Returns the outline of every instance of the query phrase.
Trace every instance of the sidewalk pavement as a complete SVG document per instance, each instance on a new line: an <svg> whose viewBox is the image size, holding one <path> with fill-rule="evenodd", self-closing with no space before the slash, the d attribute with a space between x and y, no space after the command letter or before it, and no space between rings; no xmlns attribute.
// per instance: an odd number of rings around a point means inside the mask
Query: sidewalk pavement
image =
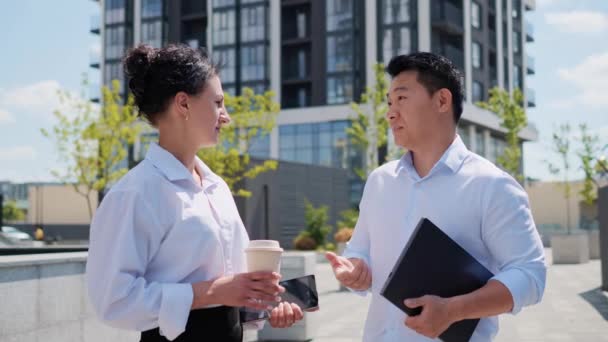
<svg viewBox="0 0 608 342"><path fill-rule="evenodd" d="M515 316L503 314L500 319L500 331L494 342L551 342L556 341L595 342L608 342L608 294L599 290L601 278L600 260L593 260L586 264L576 265L551 265L548 269L546 290L543 301L535 306L524 308L521 313ZM320 295L320 310L314 313L322 323L313 340L315 342L342 342L361 341L370 295L364 298L348 292L341 292L328 263L321 263L316 266L317 285ZM548 263L551 263L551 249L546 249Z"/></svg>

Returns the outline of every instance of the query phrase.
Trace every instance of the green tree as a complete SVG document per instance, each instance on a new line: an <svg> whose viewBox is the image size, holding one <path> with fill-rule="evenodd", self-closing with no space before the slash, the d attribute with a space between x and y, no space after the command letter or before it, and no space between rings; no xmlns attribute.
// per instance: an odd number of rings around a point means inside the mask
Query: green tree
<svg viewBox="0 0 608 342"><path fill-rule="evenodd" d="M231 96L225 93L225 104L231 118L231 123L222 129L217 147L203 149L198 152L198 156L216 173L226 181L234 196L249 197L251 192L241 187L241 182L245 179L252 179L264 172L277 169L278 163L274 160L267 160L257 165L252 165L249 153L249 149L256 138L268 135L276 125L276 119L280 110L280 105L273 100L275 93L269 90L263 94L254 94L253 90L245 87L241 96Z"/></svg>
<svg viewBox="0 0 608 342"><path fill-rule="evenodd" d="M599 137L596 135L591 135L588 131L587 124L581 124L580 126L582 149L577 153L581 161L583 171L585 175L583 186L580 193L583 198L584 202L591 205L597 200L597 193L596 189L597 185L595 177L598 172L594 164L599 160L598 156L600 152L599 143Z"/></svg>
<svg viewBox="0 0 608 342"><path fill-rule="evenodd" d="M15 201L9 200L4 203L3 209L2 207L2 214L3 222L12 221L23 221L25 218L25 214L23 210L18 208Z"/></svg>
<svg viewBox="0 0 608 342"><path fill-rule="evenodd" d="M317 247L321 247L325 246L325 242L328 235L332 228L327 222L329 218L328 212L329 208L326 206L322 206L315 208L312 203L305 199L305 220L306 228L300 235L303 236L312 238L315 242Z"/></svg>
<svg viewBox="0 0 608 342"><path fill-rule="evenodd" d="M56 145L61 161L67 165L64 171L52 171L52 174L62 182L72 184L76 192L85 198L88 207L89 217L92 218L93 210L90 197L94 192L103 193L106 188L115 182L127 172L127 168L121 166L128 157L128 146L133 144L141 129L140 122L137 118L133 97L129 96L125 104L121 95L119 81L113 80L111 88L104 86L102 90L102 102L99 107L88 101L85 90L78 97L65 90L60 90L58 94L62 109L55 110L54 115L57 121L54 127L49 131L43 129L42 134L48 138ZM87 89L88 82L85 76L82 83L83 89Z"/></svg>
<svg viewBox="0 0 608 342"><path fill-rule="evenodd" d="M523 94L519 89L515 89L512 97L506 90L496 87L490 90L490 96L488 102L478 102L477 105L494 113L502 120L500 125L506 130L506 138L507 146L503 154L497 158L498 164L516 179L523 182L523 176L520 171L521 167L521 159L522 153L520 145L519 133L527 124L527 117L523 105Z"/></svg>
<svg viewBox="0 0 608 342"><path fill-rule="evenodd" d="M388 91L388 83L385 76L384 64L380 63L374 64L375 79L375 83L373 87L367 87L365 92L361 96L360 103L352 102L351 106L356 115L350 118L351 122L351 126L346 130L351 142L355 147L364 152L364 164L363 168L355 168L355 172L361 179L365 180L370 172L385 162L386 148L387 144L388 122L385 118L386 113L388 109L386 101L386 95Z"/></svg>
<svg viewBox="0 0 608 342"><path fill-rule="evenodd" d="M345 227L350 228L354 228L357 222L359 215L359 211L351 208L343 211L340 213L341 219L337 221L337 228L341 228Z"/></svg>
<svg viewBox="0 0 608 342"><path fill-rule="evenodd" d="M569 181L569 173L570 165L569 161L571 145L570 144L570 135L571 129L570 125L567 123L561 125L557 131L553 133L552 139L553 143L553 148L556 153L558 153L562 160L562 166L561 168L554 165L547 161L545 161L547 164L550 172L555 175L562 173L564 178L563 187L564 195L566 200L567 228L569 234L571 230L570 217L570 205L571 187Z"/></svg>

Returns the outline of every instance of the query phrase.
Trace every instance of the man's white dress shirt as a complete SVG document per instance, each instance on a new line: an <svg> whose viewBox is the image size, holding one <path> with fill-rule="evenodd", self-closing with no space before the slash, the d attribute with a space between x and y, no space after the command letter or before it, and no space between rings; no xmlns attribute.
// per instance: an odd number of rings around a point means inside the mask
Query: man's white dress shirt
<svg viewBox="0 0 608 342"><path fill-rule="evenodd" d="M115 327L143 331L159 327L162 334L170 340L174 339L184 331L193 299L191 283L209 280L222 276L245 272L246 267L244 251L249 240L230 191L226 183L197 158L195 167L203 177L202 184L197 184L186 167L171 154L156 144L151 144L145 159L122 178L104 198L92 221L87 269L88 293L95 311L102 320Z"/></svg>
<svg viewBox="0 0 608 342"><path fill-rule="evenodd" d="M427 176L421 179L414 167L410 153L406 153L400 160L387 163L372 172L368 178L360 205L360 216L353 235L343 256L361 258L370 266L372 274L371 301L364 332L364 341L371 342L395 341L420 342L433 340L416 333L404 325L406 315L383 297L379 293L391 270L420 219L424 217L428 218L496 275L493 279L500 281L509 289L514 301L513 314L519 312L522 307L540 302L545 287L546 269L544 261L544 251L531 214L527 194L513 178L490 162L468 150L458 135ZM482 318L470 342L490 341L498 331L498 317Z"/></svg>

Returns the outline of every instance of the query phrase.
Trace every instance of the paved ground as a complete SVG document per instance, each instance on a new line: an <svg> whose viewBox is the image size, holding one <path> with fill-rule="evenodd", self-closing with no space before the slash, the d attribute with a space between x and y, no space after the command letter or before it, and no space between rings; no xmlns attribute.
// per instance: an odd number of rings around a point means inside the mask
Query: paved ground
<svg viewBox="0 0 608 342"><path fill-rule="evenodd" d="M586 264L578 265L553 265L549 267L546 291L542 304L524 309L518 316L503 315L500 320L500 331L495 341L500 342L514 341L531 342L573 341L578 342L608 342L608 295L599 290L601 275L599 260L594 260ZM369 299L345 292L340 292L328 264L317 264L316 274L320 296L321 310L313 314L321 323L313 342L335 342L360 341ZM550 263L551 249L546 249L547 255Z"/></svg>

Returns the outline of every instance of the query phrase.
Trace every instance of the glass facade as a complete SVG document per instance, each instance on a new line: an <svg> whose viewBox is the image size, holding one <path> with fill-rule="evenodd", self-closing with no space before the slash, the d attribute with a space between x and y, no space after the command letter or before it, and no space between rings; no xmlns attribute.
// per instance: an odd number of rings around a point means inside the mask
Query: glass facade
<svg viewBox="0 0 608 342"><path fill-rule="evenodd" d="M483 85L482 83L477 81L473 81L472 88L472 102L475 103L479 101L483 101L484 99L484 92Z"/></svg>
<svg viewBox="0 0 608 342"><path fill-rule="evenodd" d="M103 37L104 53L104 69L102 70L103 84L109 87L114 79L120 81L120 92L126 91L125 80L122 63L122 59L126 49L132 46L133 37L132 20L132 7L131 3L125 0L108 0L104 2L104 33Z"/></svg>
<svg viewBox="0 0 608 342"><path fill-rule="evenodd" d="M480 5L476 2L474 0L471 4L471 24L473 28L479 29L481 26L481 14Z"/></svg>
<svg viewBox="0 0 608 342"><path fill-rule="evenodd" d="M362 192L363 182L354 174L353 169L362 167L362 154L356 149L351 147L346 131L351 123L347 120L327 122L284 125L279 127L279 159L289 161L340 168L349 170L350 200L352 205L357 205Z"/></svg>
<svg viewBox="0 0 608 342"><path fill-rule="evenodd" d="M482 65L482 49L480 44L476 42L472 42L472 51L471 49L472 55L472 64L473 68L477 69L481 69Z"/></svg>
<svg viewBox="0 0 608 342"><path fill-rule="evenodd" d="M248 148L248 152L251 157L264 158L270 158L270 135L266 134L262 135L258 130L258 134L250 140L250 144Z"/></svg>
<svg viewBox="0 0 608 342"><path fill-rule="evenodd" d="M416 23L417 13L414 6L417 1L403 0L380 0L378 4L379 6L378 12L379 34L378 38L379 46L379 60L387 64L391 58L397 55L406 54L416 50L416 34Z"/></svg>
<svg viewBox="0 0 608 342"><path fill-rule="evenodd" d="M142 6L141 39L141 43L150 45L154 47L159 48L166 44L167 40L167 31L166 27L167 23L164 7L164 0L142 0L141 4Z"/></svg>
<svg viewBox="0 0 608 342"><path fill-rule="evenodd" d="M354 5L353 0L326 0L327 30L327 38L326 42L327 56L327 104L338 104L347 103L353 100L353 80L356 69L354 61L355 51L354 41L355 37L354 24Z"/></svg>
<svg viewBox="0 0 608 342"><path fill-rule="evenodd" d="M246 87L252 88L256 93L262 93L269 88L269 80L268 61L269 55L268 44L268 0L252 0L248 1L242 0L237 4L234 0L213 0L212 42L213 46L213 58L222 65L221 76L225 92L236 95Z"/></svg>

